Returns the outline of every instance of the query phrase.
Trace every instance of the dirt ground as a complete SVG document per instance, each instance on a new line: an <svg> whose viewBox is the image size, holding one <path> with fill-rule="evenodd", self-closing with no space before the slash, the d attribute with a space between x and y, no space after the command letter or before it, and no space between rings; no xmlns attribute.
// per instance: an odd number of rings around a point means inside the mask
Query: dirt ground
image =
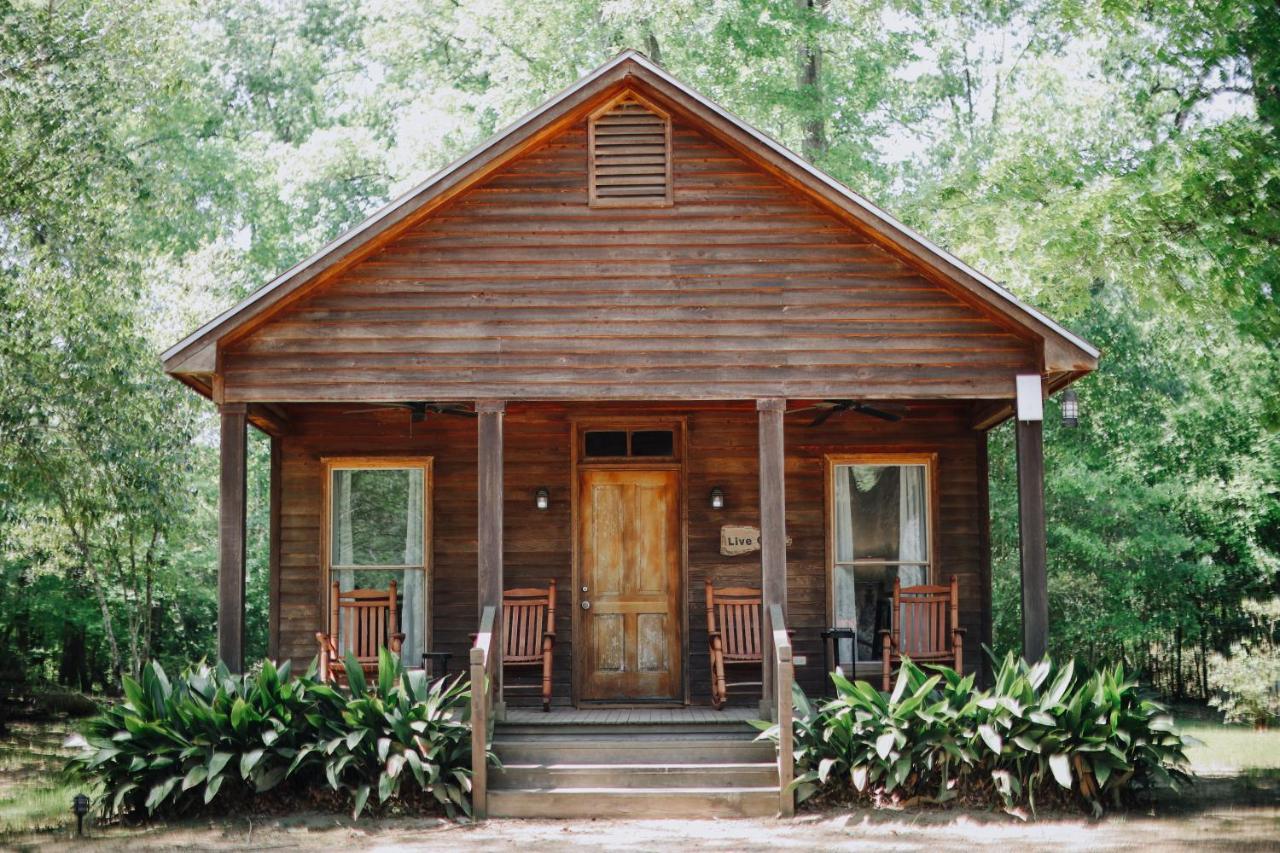
<svg viewBox="0 0 1280 853"><path fill-rule="evenodd" d="M152 851L191 849L251 851L264 850L406 850L563 851L608 850L665 853L676 851L948 850L966 848L1021 850L1280 850L1280 778L1271 775L1247 780L1234 776L1201 778L1194 795L1157 802L1145 811L1111 815L1096 823L1073 816L1044 816L1026 823L1000 813L928 811L895 812L860 810L804 814L793 820L624 820L556 821L493 820L478 826L431 819L396 819L352 821L330 815L296 815L291 817L157 825L140 829L99 828L74 844L74 849ZM26 851L68 849L68 835L46 835L10 840L11 849Z"/></svg>

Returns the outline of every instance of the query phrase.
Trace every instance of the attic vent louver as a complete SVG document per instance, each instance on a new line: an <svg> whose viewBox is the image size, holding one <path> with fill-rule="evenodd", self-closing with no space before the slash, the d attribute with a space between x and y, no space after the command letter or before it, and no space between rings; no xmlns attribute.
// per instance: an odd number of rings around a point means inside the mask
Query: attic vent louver
<svg viewBox="0 0 1280 853"><path fill-rule="evenodd" d="M672 204L671 132L669 115L632 93L626 93L593 113L589 120L589 201L592 206L603 207L635 206L640 207L667 206Z"/></svg>

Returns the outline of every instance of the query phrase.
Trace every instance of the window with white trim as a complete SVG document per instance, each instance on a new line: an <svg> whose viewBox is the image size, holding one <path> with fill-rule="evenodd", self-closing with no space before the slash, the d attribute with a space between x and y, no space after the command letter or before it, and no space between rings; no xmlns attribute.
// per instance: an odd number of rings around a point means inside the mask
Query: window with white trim
<svg viewBox="0 0 1280 853"><path fill-rule="evenodd" d="M406 665L421 666L427 644L428 616L427 609L429 538L427 513L430 466L425 461L346 460L328 463L328 571L330 583L337 581L342 589L388 589L390 580L396 580L399 609L397 616L399 630L405 634L401 657Z"/></svg>
<svg viewBox="0 0 1280 853"><path fill-rule="evenodd" d="M878 632L891 626L892 592L895 578L905 587L928 583L933 574L930 522L931 465L925 461L897 461L877 459L865 461L837 461L832 463L832 595L835 626L855 630L856 641L842 640L840 660L862 662L878 661L881 655Z"/></svg>

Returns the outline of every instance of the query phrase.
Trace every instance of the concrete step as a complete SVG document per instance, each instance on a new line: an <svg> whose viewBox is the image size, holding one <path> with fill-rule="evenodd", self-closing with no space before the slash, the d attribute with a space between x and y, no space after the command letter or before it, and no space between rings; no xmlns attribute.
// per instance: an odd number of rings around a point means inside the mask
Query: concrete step
<svg viewBox="0 0 1280 853"><path fill-rule="evenodd" d="M600 736L506 736L495 732L492 749L504 764L685 764L772 763L777 759L774 744L741 738L708 736L623 738Z"/></svg>
<svg viewBox="0 0 1280 853"><path fill-rule="evenodd" d="M581 764L557 763L546 764L540 763L506 764L503 769L490 771L489 784L491 789L636 788L656 789L665 788L766 788L777 784L777 764L772 762L749 763Z"/></svg>
<svg viewBox="0 0 1280 853"><path fill-rule="evenodd" d="M779 809L779 795L776 783L773 787L725 788L714 787L664 788L608 787L495 789L488 791L488 814L492 817L527 818L685 818L708 817L758 817L776 815Z"/></svg>

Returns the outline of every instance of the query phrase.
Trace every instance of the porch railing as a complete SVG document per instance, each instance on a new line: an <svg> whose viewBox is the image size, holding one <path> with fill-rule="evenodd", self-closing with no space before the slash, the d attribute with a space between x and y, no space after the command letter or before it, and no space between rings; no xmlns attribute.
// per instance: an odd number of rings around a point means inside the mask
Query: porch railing
<svg viewBox="0 0 1280 853"><path fill-rule="evenodd" d="M489 726L493 707L493 669L496 656L493 652L496 621L496 607L487 605L482 612L479 631L473 647L470 651L472 775L472 810L475 820L487 817L487 762Z"/></svg>
<svg viewBox="0 0 1280 853"><path fill-rule="evenodd" d="M793 718L793 688L794 674L791 642L785 626L782 608L777 604L771 604L769 608L775 658L776 710L776 720L779 728L778 751L779 811L782 817L790 817L794 815L795 798L790 786L794 776Z"/></svg>

